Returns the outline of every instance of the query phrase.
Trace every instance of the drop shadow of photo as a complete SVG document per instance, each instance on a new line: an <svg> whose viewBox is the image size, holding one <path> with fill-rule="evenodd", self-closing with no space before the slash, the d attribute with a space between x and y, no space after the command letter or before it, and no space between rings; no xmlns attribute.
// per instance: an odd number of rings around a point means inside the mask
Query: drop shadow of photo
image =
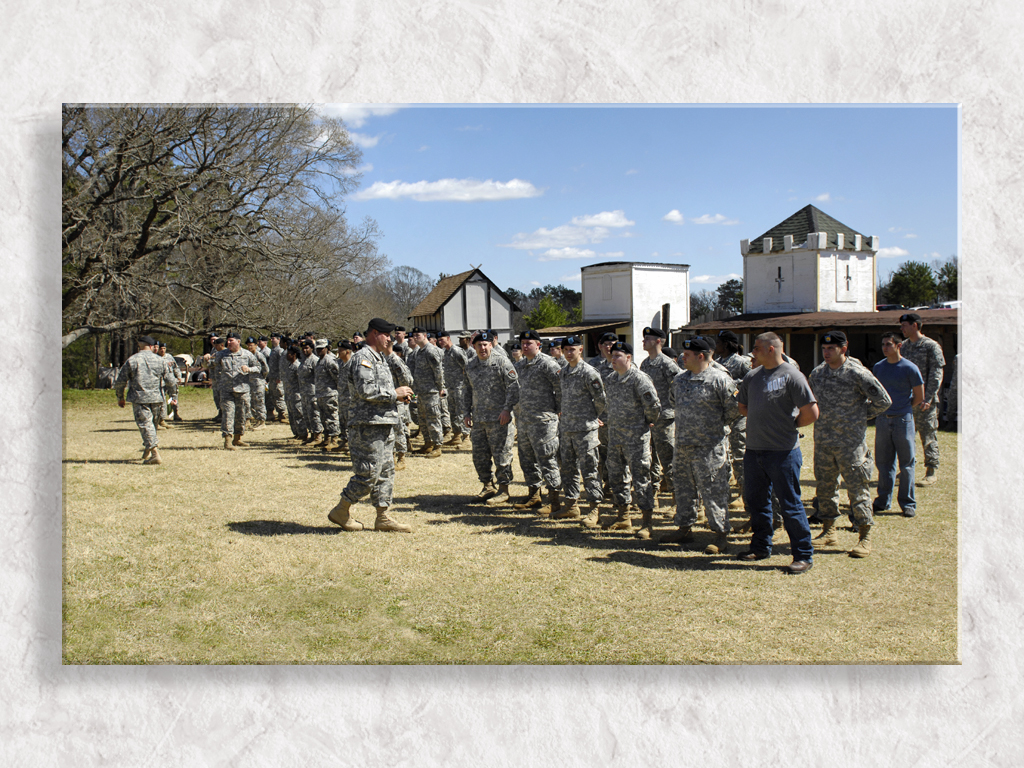
<svg viewBox="0 0 1024 768"><path fill-rule="evenodd" d="M142 464L141 458L138 457L130 459L66 459L62 460L62 464L75 465L98 464Z"/></svg>

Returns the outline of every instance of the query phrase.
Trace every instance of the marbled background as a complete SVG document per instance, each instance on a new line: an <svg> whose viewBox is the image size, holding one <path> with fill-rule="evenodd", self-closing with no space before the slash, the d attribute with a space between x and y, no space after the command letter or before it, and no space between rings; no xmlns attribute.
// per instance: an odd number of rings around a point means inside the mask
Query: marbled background
<svg viewBox="0 0 1024 768"><path fill-rule="evenodd" d="M356 0L336 6L329 2L48 2L4 4L1 212L2 248L0 416L3 530L0 536L0 765L520 765L666 764L997 766L1024 764L1024 690L1022 680L1024 524L1020 489L1021 249L1024 10L1009 0L962 3L735 0L703 5L662 1L540 2L533 0ZM61 423L59 331L59 106L61 102L259 101L467 102L962 102L961 205L964 324L961 478L961 666L901 667L546 668L542 667L90 668L61 666Z"/></svg>

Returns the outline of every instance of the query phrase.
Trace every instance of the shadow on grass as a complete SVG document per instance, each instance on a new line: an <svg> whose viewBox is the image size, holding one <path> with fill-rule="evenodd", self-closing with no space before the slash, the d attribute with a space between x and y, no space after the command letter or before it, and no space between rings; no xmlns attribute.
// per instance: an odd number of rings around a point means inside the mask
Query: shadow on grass
<svg viewBox="0 0 1024 768"><path fill-rule="evenodd" d="M63 459L62 464L76 465L97 464L141 464L141 458L134 458L132 459L122 459L118 460L112 459Z"/></svg>
<svg viewBox="0 0 1024 768"><path fill-rule="evenodd" d="M231 522L226 525L231 531L247 535L262 536L274 536L307 534L320 535L333 535L346 532L334 525L314 526L291 522L267 520L251 520L240 522Z"/></svg>
<svg viewBox="0 0 1024 768"><path fill-rule="evenodd" d="M784 571L789 562L779 562L768 565L764 560L754 564L738 561L734 555L702 555L698 553L691 553L669 557L657 556L641 551L619 551L606 555L587 558L589 562L602 563L621 563L643 568L662 570L668 569L694 571L721 571L725 570L738 571L777 572L783 575L791 575Z"/></svg>

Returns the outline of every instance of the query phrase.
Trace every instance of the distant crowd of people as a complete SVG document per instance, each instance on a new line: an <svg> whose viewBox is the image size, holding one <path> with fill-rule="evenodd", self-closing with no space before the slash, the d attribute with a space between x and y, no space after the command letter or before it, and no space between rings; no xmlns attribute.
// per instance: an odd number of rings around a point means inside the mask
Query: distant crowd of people
<svg viewBox="0 0 1024 768"><path fill-rule="evenodd" d="M845 483L858 540L848 554L860 558L870 555L874 513L890 509L893 493L904 516L916 515L915 488L936 483L939 464L937 408L945 361L940 346L923 334L920 316L910 312L900 318L900 331L882 335L884 358L869 369L849 355L846 334L835 330L821 337L822 362L805 378L774 332L758 335L748 356L733 332L685 340L679 353L665 347L666 333L656 327L643 329L644 358L637 366L632 346L609 332L600 337L598 355L584 361L584 339L574 335L551 342L528 330L507 351L490 329L457 335L405 329L380 318L370 320L365 331L334 345L313 333L241 339L238 333L210 337L212 351L202 361L212 385L225 450L245 447L244 434L274 419L288 423L294 439L327 452L350 452L354 473L327 518L347 531L362 530L350 507L368 496L376 511L375 530L410 532L391 515L395 471L403 469L416 433L424 441L416 452L432 459L471 440L473 464L482 487L475 499L491 507L530 510L554 520L578 520L583 527L653 537L656 495L674 496L676 529L657 539L664 544L691 542L702 511L715 538L703 551L714 556L729 553L730 512L746 509L751 539L738 559L754 562L771 556L774 528L784 526L791 544L790 574L812 568L814 545L800 490L800 430L814 424L815 517L822 525L818 546L838 546L839 478ZM119 373L114 387L123 408L126 387L144 443L143 463L160 464L157 429L175 419L180 372L163 345L147 335ZM512 452L515 445L526 486L524 496L512 498ZM915 431L923 439L925 476L916 479ZM867 443L867 423L875 419L874 459ZM610 496L615 516L602 520L599 507ZM869 484L873 466L878 470L877 493L872 501ZM956 402L956 374L948 405Z"/></svg>

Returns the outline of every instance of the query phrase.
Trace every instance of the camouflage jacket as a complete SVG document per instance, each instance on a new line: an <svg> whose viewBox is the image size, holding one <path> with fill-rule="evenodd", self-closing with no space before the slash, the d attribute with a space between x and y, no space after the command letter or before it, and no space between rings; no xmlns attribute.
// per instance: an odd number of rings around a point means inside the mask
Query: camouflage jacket
<svg viewBox="0 0 1024 768"><path fill-rule="evenodd" d="M842 366L834 370L824 361L813 369L808 380L818 404L820 417L814 423L814 438L816 445L853 448L864 442L866 435L866 421L885 412L893 402L884 387L866 367L852 358L847 358Z"/></svg>
<svg viewBox="0 0 1024 768"><path fill-rule="evenodd" d="M340 362L336 355L329 351L323 357L318 359L314 371L314 384L316 397L320 398L338 394L339 384Z"/></svg>
<svg viewBox="0 0 1024 768"><path fill-rule="evenodd" d="M599 429L598 419L606 410L607 402L604 385L600 374L592 367L581 361L573 369L566 360L566 367L562 368L559 373L562 393L560 422L559 429L566 432L581 432Z"/></svg>
<svg viewBox="0 0 1024 768"><path fill-rule="evenodd" d="M287 395L298 394L301 392L300 385L299 374L302 364L298 358L293 362L289 363L285 356L280 369L282 385Z"/></svg>
<svg viewBox="0 0 1024 768"><path fill-rule="evenodd" d="M465 353L461 348L454 346L449 349L443 351L443 366L445 383L447 388L459 390L465 387L465 369L467 362L467 358Z"/></svg>
<svg viewBox="0 0 1024 768"><path fill-rule="evenodd" d="M233 353L226 349L217 354L217 385L221 393L247 393L251 391L250 384L251 372L260 370L260 362L255 355L245 349L241 349L237 352ZM242 367L247 367L248 371L243 371Z"/></svg>
<svg viewBox="0 0 1024 768"><path fill-rule="evenodd" d="M319 359L312 351L308 356L305 356L300 359L300 367L298 375L299 381L299 391L303 397L315 397L315 376L316 364Z"/></svg>
<svg viewBox="0 0 1024 768"><path fill-rule="evenodd" d="M279 346L270 350L270 356L268 360L269 371L268 376L271 381L281 381L284 377L283 368L288 365L285 347Z"/></svg>
<svg viewBox="0 0 1024 768"><path fill-rule="evenodd" d="M613 370L603 378L607 400L607 418L603 419L609 425L610 439L612 433L637 436L649 430L649 425L657 420L661 413L661 404L654 386L649 377L637 368L631 367L623 377Z"/></svg>
<svg viewBox="0 0 1024 768"><path fill-rule="evenodd" d="M519 404L519 415L525 423L538 423L557 420L562 407L561 401L562 395L561 390L560 369L551 357L538 353L531 361L525 357L514 364L519 380L520 393Z"/></svg>
<svg viewBox="0 0 1024 768"><path fill-rule="evenodd" d="M349 424L399 424L396 391L389 364L382 355L368 346L355 352L349 362L347 383L350 397Z"/></svg>
<svg viewBox="0 0 1024 768"><path fill-rule="evenodd" d="M737 386L730 374L710 365L704 372L695 373L686 369L676 376L671 387L670 401L677 414L675 425L675 446L709 446L719 442L726 436L726 427L741 417L736 396Z"/></svg>
<svg viewBox="0 0 1024 768"><path fill-rule="evenodd" d="M654 385L661 403L661 411L660 422L668 422L675 418L675 414L669 398L672 382L682 369L669 357L663 353L653 358L649 357L641 362L640 369L650 377Z"/></svg>
<svg viewBox="0 0 1024 768"><path fill-rule="evenodd" d="M115 388L118 400L124 399L134 403L163 403L165 393L171 396L177 394L177 382L165 359L149 350L143 350L131 356L119 370L115 383ZM126 386L129 391L125 397Z"/></svg>
<svg viewBox="0 0 1024 768"><path fill-rule="evenodd" d="M439 392L445 389L445 381L443 365L443 352L429 342L425 347L419 348L412 357L409 366L414 380L413 389L418 394L426 394Z"/></svg>
<svg viewBox="0 0 1024 768"><path fill-rule="evenodd" d="M472 400L472 417L474 421L485 422L497 422L502 409L511 412L520 399L520 390L517 372L508 357L497 356L492 353L486 361L477 357L467 363L466 375Z"/></svg>
<svg viewBox="0 0 1024 768"><path fill-rule="evenodd" d="M729 373L732 379L737 382L741 381L751 369L751 360L746 356L733 353L725 357L718 361Z"/></svg>
<svg viewBox="0 0 1024 768"><path fill-rule="evenodd" d="M250 371L250 386L254 391L257 386L265 383L269 369L269 364L265 356L257 349L257 353L252 353L258 365Z"/></svg>
<svg viewBox="0 0 1024 768"><path fill-rule="evenodd" d="M901 355L915 364L919 369L925 384L924 401L933 404L941 386L945 361L940 345L931 338L923 336L917 342L906 340L902 343L900 350Z"/></svg>

